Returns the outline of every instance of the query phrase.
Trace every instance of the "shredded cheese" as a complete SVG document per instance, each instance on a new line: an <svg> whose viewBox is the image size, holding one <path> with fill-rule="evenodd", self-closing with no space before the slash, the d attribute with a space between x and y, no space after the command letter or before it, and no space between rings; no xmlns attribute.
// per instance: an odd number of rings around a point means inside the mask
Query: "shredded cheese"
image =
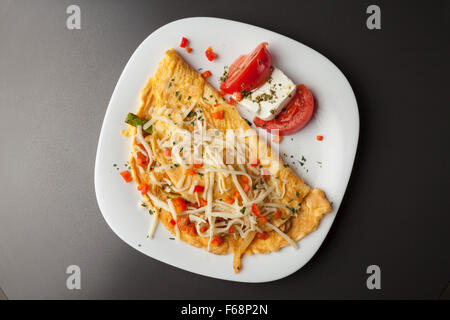
<svg viewBox="0 0 450 320"><path fill-rule="evenodd" d="M152 184L164 188L168 192L175 192L188 199L195 199L197 206L193 205L179 215L187 215L190 221L195 224L197 234L208 239L208 252L214 236L228 234L230 227L234 228L234 237L246 238L253 231L262 232L258 224L259 218L252 213L252 205L256 204L260 210L262 216L270 220L273 213L280 209L290 214L287 206L277 201L285 197L287 180L280 181L272 175L268 183L261 175L261 167L250 166L251 141L255 136L254 132L240 133L232 139L226 134L214 128L204 117L202 110L194 103L181 109L174 109L164 106L155 111L150 107L151 119L142 126L138 126L135 137L136 141L134 157L138 151L149 158L149 163L153 163L154 159L152 149L143 136L143 131L160 122L171 126L170 132L159 139L154 140L155 154L166 148L171 148L172 154L168 164L153 166L147 166L147 173ZM177 214L172 199L161 200L149 191L148 195L154 206L165 210L171 214L176 222ZM181 166L185 170L192 167L192 152L195 159L202 159L202 168L196 168L196 174L200 176L200 181L192 175L173 176L176 167ZM238 192L241 200L228 203L220 199L213 199L218 194L229 194L231 187ZM270 222L266 222L266 226L279 234L292 246L297 248L297 244L285 233ZM149 237L153 237L159 218L158 212L156 209L149 232ZM196 185L204 185L201 204L198 192L193 192ZM245 175L249 189L244 189L244 184L241 180ZM180 238L180 230L175 223L176 239ZM231 176L232 186L228 188L226 180ZM195 112L195 118L186 119L191 112ZM192 132L185 128L194 125ZM231 159L235 161L233 165L228 164ZM139 167L139 173L144 174L143 170ZM207 230L202 232L206 226Z"/></svg>

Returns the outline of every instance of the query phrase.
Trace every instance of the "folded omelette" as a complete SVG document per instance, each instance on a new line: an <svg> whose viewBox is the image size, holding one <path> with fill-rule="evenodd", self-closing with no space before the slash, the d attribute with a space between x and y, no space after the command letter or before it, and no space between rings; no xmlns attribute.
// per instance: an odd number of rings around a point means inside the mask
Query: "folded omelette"
<svg viewBox="0 0 450 320"><path fill-rule="evenodd" d="M124 134L133 138L130 162L132 176L153 214L153 221L149 233L151 238L159 221L177 238L214 254L234 254L233 265L235 272L241 271L241 259L244 254L260 254L272 252L289 245L297 248L296 242L317 228L319 222L325 214L331 211L331 207L322 190L310 188L270 147L240 115L235 107L227 102L203 77L186 63L174 49L166 52L155 73L148 81L141 93L142 104L134 117L137 122L133 123Z"/></svg>

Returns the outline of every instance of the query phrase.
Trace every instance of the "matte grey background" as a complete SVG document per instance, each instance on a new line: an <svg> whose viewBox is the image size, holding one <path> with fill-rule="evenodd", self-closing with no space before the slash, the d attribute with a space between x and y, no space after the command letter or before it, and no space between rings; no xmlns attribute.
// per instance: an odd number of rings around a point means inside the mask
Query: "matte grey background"
<svg viewBox="0 0 450 320"><path fill-rule="evenodd" d="M0 3L0 173L0 284L9 299L32 298L147 298L176 299L191 298L246 299L347 298L439 298L448 285L450 265L449 207L449 73L449 1L414 2L408 1L177 1L4 1ZM282 280L264 284L243 284L211 279L173 268L143 255L126 245L107 226L99 211L94 192L94 162L98 137L106 108L121 71L134 50L151 32L171 21L188 16L210 16L227 18L260 26L283 34L316 49L332 60L347 76L357 96L361 119L361 132L358 153L349 187L335 222L326 240L314 258L298 272ZM365 25L367 5L377 3L382 8L382 31L368 31ZM69 291L65 287L67 265L78 264L82 271L82 289ZM382 289L370 291L366 287L366 267L372 264L380 265L382 272ZM66 7L77 3L81 8L82 29L71 31L66 28Z"/></svg>

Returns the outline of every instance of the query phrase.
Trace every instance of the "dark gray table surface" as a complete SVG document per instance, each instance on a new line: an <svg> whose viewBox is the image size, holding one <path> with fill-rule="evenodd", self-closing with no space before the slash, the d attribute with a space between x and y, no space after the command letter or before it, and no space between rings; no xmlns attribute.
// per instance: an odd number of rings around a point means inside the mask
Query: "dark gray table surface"
<svg viewBox="0 0 450 320"><path fill-rule="evenodd" d="M231 299L364 298L439 298L447 287L450 279L449 122L449 56L450 6L448 0L416 3L409 1L375 1L382 9L382 30L371 31L366 28L366 9L373 1L168 1L4 1L0 3L0 220L0 286L9 299L30 298L86 299L91 298L158 298L162 299L205 298ZM298 272L282 280L263 284L243 284L207 278L171 267L137 252L119 239L107 226L98 208L94 191L94 160L102 121L111 95L124 66L139 43L160 26L177 19L192 16L209 16L226 18L256 25L278 32L312 47L332 60L347 76L357 96L361 120L360 142L351 180L335 222L325 242L311 261ZM72 264L80 266L82 273L82 290L67 290L65 269ZM81 7L81 30L67 30L66 25L66 9L72 3ZM368 290L366 269L371 263L381 267L381 290Z"/></svg>

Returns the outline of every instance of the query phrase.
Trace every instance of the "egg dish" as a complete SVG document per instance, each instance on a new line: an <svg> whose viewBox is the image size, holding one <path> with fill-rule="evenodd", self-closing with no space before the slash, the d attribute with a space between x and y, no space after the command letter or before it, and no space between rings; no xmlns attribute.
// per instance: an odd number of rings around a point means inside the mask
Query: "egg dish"
<svg viewBox="0 0 450 320"><path fill-rule="evenodd" d="M151 239L159 222L177 239L215 254L233 254L233 268L236 273L242 269L241 261L244 254L263 254L276 251L286 246L298 247L297 242L315 229L325 214L331 212L331 206L322 190L311 188L295 173L240 115L235 106L227 102L198 72L188 65L173 48L166 52L155 73L148 81L141 93L142 103L136 113L130 113L127 117L128 129L121 133L133 139L130 159L131 177L152 213L152 221L149 232Z"/></svg>

